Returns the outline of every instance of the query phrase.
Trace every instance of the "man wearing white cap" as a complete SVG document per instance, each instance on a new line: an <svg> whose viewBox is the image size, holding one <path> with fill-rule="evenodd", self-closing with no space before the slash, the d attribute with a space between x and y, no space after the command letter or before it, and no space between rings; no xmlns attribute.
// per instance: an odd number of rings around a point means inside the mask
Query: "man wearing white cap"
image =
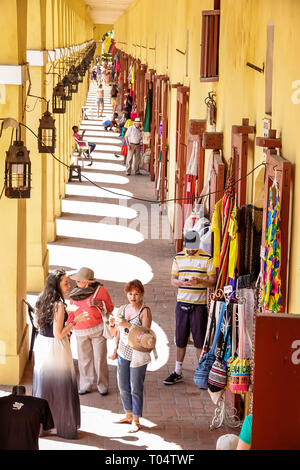
<svg viewBox="0 0 300 470"><path fill-rule="evenodd" d="M140 144L142 143L142 139L141 122L140 118L136 118L133 125L129 127L126 133L125 137L128 148L128 153L126 161L126 175L130 175L132 170L135 175L141 174L139 170L140 160Z"/></svg>
<svg viewBox="0 0 300 470"><path fill-rule="evenodd" d="M216 271L212 264L212 256L200 249L200 238L198 232L193 230L185 233L185 250L177 254L173 260L171 284L178 289L176 312L176 331L175 336L177 348L175 370L162 382L166 385L173 385L183 379L182 368L189 336L191 330L196 351L197 359L199 360L205 337L208 317L207 306L207 288L215 286L216 280Z"/></svg>

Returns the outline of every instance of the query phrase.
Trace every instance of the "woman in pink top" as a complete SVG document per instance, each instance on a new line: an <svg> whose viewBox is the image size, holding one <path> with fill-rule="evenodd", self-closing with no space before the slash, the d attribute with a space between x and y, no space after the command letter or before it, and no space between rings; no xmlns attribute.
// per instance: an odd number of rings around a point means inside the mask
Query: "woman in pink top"
<svg viewBox="0 0 300 470"><path fill-rule="evenodd" d="M106 339L103 335L103 322L101 312L104 308L108 314L112 313L114 307L108 292L98 280L94 278L94 272L88 268L81 268L78 272L69 277L76 281L77 287L70 292L70 304L77 306L76 315L84 312L88 312L88 320L78 323L74 328L76 336L78 351L78 362L80 377L80 382L79 395L91 392L95 382L94 371L96 372L96 382L98 391L102 395L107 395L108 391L108 380L107 350ZM72 321L74 313L69 314L68 322Z"/></svg>

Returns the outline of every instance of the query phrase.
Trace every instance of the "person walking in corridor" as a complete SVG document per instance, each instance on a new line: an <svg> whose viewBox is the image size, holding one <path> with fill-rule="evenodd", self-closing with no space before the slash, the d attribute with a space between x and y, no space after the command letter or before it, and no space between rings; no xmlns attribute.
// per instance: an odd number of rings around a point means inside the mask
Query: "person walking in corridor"
<svg viewBox="0 0 300 470"><path fill-rule="evenodd" d="M35 324L39 331L35 345L32 396L47 400L51 409L56 431L58 436L67 439L77 439L77 430L80 426L80 406L76 376L69 340L69 336L73 328L88 318L87 314L83 312L73 318L70 323L66 324L67 316L66 305L63 297L69 293L71 284L69 279L64 270L57 270L48 275L44 289L38 298L35 308Z"/></svg>
<svg viewBox="0 0 300 470"><path fill-rule="evenodd" d="M98 86L97 93L97 117L101 117L103 116L104 104L104 91L101 81ZM100 112L100 107L101 109L101 115Z"/></svg>
<svg viewBox="0 0 300 470"><path fill-rule="evenodd" d="M80 388L78 393L81 395L91 392L95 381L100 395L107 395L108 391L109 378L107 360L107 341L103 334L104 326L101 312L110 314L114 308L109 293L99 281L95 279L93 270L83 267L76 273L69 277L76 281L77 286L70 293L70 304L78 307L76 313L87 312L89 319L75 326L75 333L77 342L78 354L78 364L80 376ZM68 322L73 321L72 314L69 314Z"/></svg>
<svg viewBox="0 0 300 470"><path fill-rule="evenodd" d="M171 284L178 289L176 312L176 332L175 336L177 351L177 358L174 371L162 382L166 385L173 385L183 379L182 368L189 336L191 330L198 360L200 357L205 337L208 317L206 301L207 295L207 288L215 286L216 280L216 272L212 265L212 260L211 256L200 249L200 238L198 232L194 231L188 231L185 236L185 249L176 255L173 261Z"/></svg>
<svg viewBox="0 0 300 470"><path fill-rule="evenodd" d="M133 125L128 128L125 137L128 148L128 153L126 161L126 174L127 176L131 174L131 170L136 176L141 174L139 170L140 162L140 147L142 140L141 122L140 118L136 118Z"/></svg>
<svg viewBox="0 0 300 470"><path fill-rule="evenodd" d="M116 319L110 319L115 321L117 329L116 338L116 347L110 359L117 359L117 373L118 385L124 410L127 415L117 423L131 424L129 432L137 432L140 428L140 424L139 419L142 415L143 407L143 389L147 365L151 360L149 352L142 353L135 359L134 357L136 352L128 343L129 330L135 325L144 327L150 329L152 321L151 309L144 304L144 285L138 280L133 280L125 285L124 291L128 300L128 304L121 306L118 311Z"/></svg>

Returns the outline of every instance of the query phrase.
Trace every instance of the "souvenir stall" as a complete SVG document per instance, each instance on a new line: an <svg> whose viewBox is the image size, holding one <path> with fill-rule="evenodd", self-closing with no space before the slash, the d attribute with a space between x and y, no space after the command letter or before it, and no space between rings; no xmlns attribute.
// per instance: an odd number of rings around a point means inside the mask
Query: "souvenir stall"
<svg viewBox="0 0 300 470"><path fill-rule="evenodd" d="M255 131L244 119L241 126L232 126L232 155L227 167L224 191L214 203L213 212L211 207L212 197L216 195L216 191L210 191L209 184L205 185L207 192L202 191L202 196L209 193L208 198L197 198L193 211L185 221L184 231L193 229L199 232L202 247L213 256L213 264L217 271L216 289L208 291L209 318L203 352L195 372L194 381L199 388L207 391L216 407L211 423L211 430L225 424L232 427L239 427L243 419L252 409L253 370L255 321L256 314L262 312L284 312L286 303L287 281L288 235L291 164L277 153L275 146L280 148L281 144L271 131L269 138L256 138L256 144L267 149L265 161L258 165L265 168L264 197L263 202L255 201L250 204L246 203L248 135ZM213 151L208 166L208 179L215 174L217 152Z"/></svg>

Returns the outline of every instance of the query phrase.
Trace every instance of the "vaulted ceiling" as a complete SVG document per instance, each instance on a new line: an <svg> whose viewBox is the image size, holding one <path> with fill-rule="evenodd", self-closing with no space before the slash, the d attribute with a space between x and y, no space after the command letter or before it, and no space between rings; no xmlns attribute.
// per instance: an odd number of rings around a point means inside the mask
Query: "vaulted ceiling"
<svg viewBox="0 0 300 470"><path fill-rule="evenodd" d="M94 24L114 24L115 22L123 13L130 5L135 0L84 0L86 4L90 6L90 15L92 20Z"/></svg>

